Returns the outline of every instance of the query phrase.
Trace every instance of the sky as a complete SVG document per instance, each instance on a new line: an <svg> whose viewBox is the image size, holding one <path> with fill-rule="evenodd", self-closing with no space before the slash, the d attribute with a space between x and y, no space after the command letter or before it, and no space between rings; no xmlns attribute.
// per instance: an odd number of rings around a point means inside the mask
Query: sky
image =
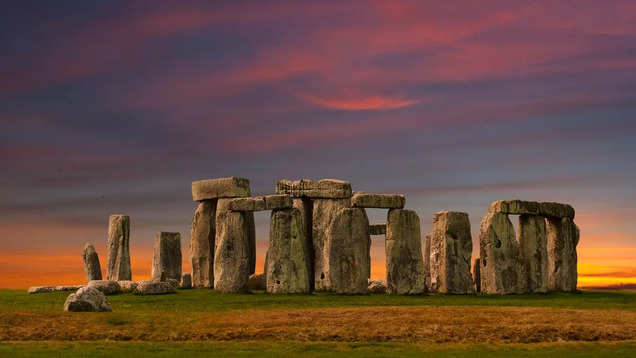
<svg viewBox="0 0 636 358"><path fill-rule="evenodd" d="M581 236L579 247L579 287L636 283L636 2L631 0L495 1L119 1L16 1L4 3L0 18L0 242L0 287L82 283L84 276L81 254L85 242L93 242L105 266L108 214L131 215L131 249L133 279L149 278L154 237L157 231L181 232L185 273L190 271L188 246L193 209L190 187L193 180L232 176L249 178L253 195L273 194L277 179L336 178L351 181L355 191L406 194L406 206L420 215L423 236L430 231L433 214L441 209L468 212L471 222L475 255L478 251L479 222L492 201L512 198L573 204ZM269 212L256 213L259 272L268 243ZM372 248L373 277L384 276L384 239L374 236ZM386 210L368 210L371 222L386 222Z"/></svg>

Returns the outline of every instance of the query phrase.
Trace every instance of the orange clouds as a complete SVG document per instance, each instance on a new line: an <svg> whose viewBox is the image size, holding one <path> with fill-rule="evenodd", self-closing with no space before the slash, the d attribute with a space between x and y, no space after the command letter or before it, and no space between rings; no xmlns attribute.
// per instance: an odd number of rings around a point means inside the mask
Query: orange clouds
<svg viewBox="0 0 636 358"><path fill-rule="evenodd" d="M308 95L300 95L300 97L307 100L312 103L326 108L333 109L353 111L360 110L385 110L396 109L411 106L420 102L419 100L410 100L406 99L377 96L347 99L337 98L324 98Z"/></svg>

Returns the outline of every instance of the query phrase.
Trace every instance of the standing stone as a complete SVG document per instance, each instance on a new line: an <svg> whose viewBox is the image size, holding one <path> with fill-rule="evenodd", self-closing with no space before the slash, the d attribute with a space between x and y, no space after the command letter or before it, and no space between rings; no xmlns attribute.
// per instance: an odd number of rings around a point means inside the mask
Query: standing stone
<svg viewBox="0 0 636 358"><path fill-rule="evenodd" d="M312 200L305 198L293 198L293 208L299 210L301 216L303 232L303 237L307 243L303 244L306 251L305 256L307 269L310 279L310 291L313 291L315 286L314 271L314 253L312 237L312 227L313 205Z"/></svg>
<svg viewBox="0 0 636 358"><path fill-rule="evenodd" d="M441 293L462 294L473 294L474 290L470 267L472 251L472 241L470 224L468 214L460 212L442 211L435 214L433 218L433 230L431 236L430 248L433 253L430 263L431 284Z"/></svg>
<svg viewBox="0 0 636 358"><path fill-rule="evenodd" d="M152 280L162 280L173 279L181 281L182 265L181 244L180 233L176 232L161 232L157 233L154 245L154 250L151 274Z"/></svg>
<svg viewBox="0 0 636 358"><path fill-rule="evenodd" d="M87 282L89 282L92 280L102 280L101 266L99 260L98 255L95 249L92 244L86 242L82 255L83 259L86 278Z"/></svg>
<svg viewBox="0 0 636 358"><path fill-rule="evenodd" d="M487 294L511 294L519 292L519 283L521 276L521 272L518 258L519 256L519 246L516 240L513 225L506 214L498 213L488 213L482 218L480 229L481 292Z"/></svg>
<svg viewBox="0 0 636 358"><path fill-rule="evenodd" d="M328 273L328 254L325 250L327 239L327 231L337 213L344 208L350 207L350 199L313 199L312 226L312 240L314 256L314 270L315 290L322 291L331 290L330 279Z"/></svg>
<svg viewBox="0 0 636 358"><path fill-rule="evenodd" d="M129 216L123 215L111 215L109 219L108 242L107 241L108 251L108 263L106 276L107 280L112 280L116 281L132 279L130 261L129 247L130 225L130 220Z"/></svg>
<svg viewBox="0 0 636 358"><path fill-rule="evenodd" d="M248 246L250 255L249 256L249 273L250 275L255 273L256 261L256 240L255 221L253 212L244 212L243 215L245 219L245 223L247 231L248 237Z"/></svg>
<svg viewBox="0 0 636 358"><path fill-rule="evenodd" d="M481 292L481 286L480 263L480 259L476 257L473 261L472 271L472 275L475 288L475 292Z"/></svg>
<svg viewBox="0 0 636 358"><path fill-rule="evenodd" d="M214 283L214 259L215 237L215 225L217 200L204 200L199 203L194 215L192 224L190 246L192 273L192 281L193 287L200 288L212 288Z"/></svg>
<svg viewBox="0 0 636 358"><path fill-rule="evenodd" d="M425 289L425 291L438 292L432 287L431 280L430 266L431 246L431 235L427 234L425 237L425 243L423 259L424 265Z"/></svg>
<svg viewBox="0 0 636 358"><path fill-rule="evenodd" d="M365 210L361 208L342 208L336 215L329 225L325 246L326 260L323 271L329 279L329 285L327 289L342 294L362 294L367 293L370 270L370 247L369 222Z"/></svg>
<svg viewBox="0 0 636 358"><path fill-rule="evenodd" d="M270 235L269 248L267 254L267 264L265 268L265 279L267 292L276 294L299 293L310 293L310 278L307 265L307 241L305 241L302 214L298 209L278 209L272 211L270 225Z"/></svg>
<svg viewBox="0 0 636 358"><path fill-rule="evenodd" d="M579 239L579 229L570 218L547 218L547 241L548 263L548 290L553 291L572 292L576 291L577 283L577 256L576 249Z"/></svg>
<svg viewBox="0 0 636 358"><path fill-rule="evenodd" d="M183 289L188 289L192 288L192 283L191 274L189 273L184 273L182 276L180 284L180 288Z"/></svg>
<svg viewBox="0 0 636 358"><path fill-rule="evenodd" d="M546 221L543 217L534 215L520 215L519 220L519 228L518 239L520 250L520 262L523 276L520 282L520 291L531 293L543 293L547 292L548 286L548 263L547 252Z"/></svg>
<svg viewBox="0 0 636 358"><path fill-rule="evenodd" d="M250 221L245 212L236 212L229 210L229 203L231 199L219 199L217 203L216 218L216 230L214 264L214 287L215 291L226 293L242 293L248 290L248 280L251 268L252 251L250 248Z"/></svg>
<svg viewBox="0 0 636 358"><path fill-rule="evenodd" d="M387 231L385 243L386 255L386 269L387 293L394 294L410 295L421 294L425 292L425 284L424 267L422 255L421 241L420 222L418 215L413 210L393 209L388 212L387 225Z"/></svg>

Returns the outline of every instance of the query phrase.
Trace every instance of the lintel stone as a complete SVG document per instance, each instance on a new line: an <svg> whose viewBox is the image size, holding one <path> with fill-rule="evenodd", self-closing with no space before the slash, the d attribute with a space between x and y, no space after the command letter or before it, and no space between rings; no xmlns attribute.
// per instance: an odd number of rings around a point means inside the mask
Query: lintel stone
<svg viewBox="0 0 636 358"><path fill-rule="evenodd" d="M283 180L279 180L276 185L276 194L286 194L296 198L302 197L306 198L325 199L339 199L350 198L352 195L352 191L350 182L334 179L322 179L314 183L310 180L306 179L295 181L285 179Z"/></svg>
<svg viewBox="0 0 636 358"><path fill-rule="evenodd" d="M192 182L192 191L193 201L211 200L221 198L246 197L250 196L249 180L244 178L232 177L221 178L201 180Z"/></svg>
<svg viewBox="0 0 636 358"><path fill-rule="evenodd" d="M404 208L405 203L405 199L404 195L398 194L373 194L357 192L352 197L352 207L371 208L400 209Z"/></svg>
<svg viewBox="0 0 636 358"><path fill-rule="evenodd" d="M546 217L559 218L574 218L575 214L573 207L567 204L552 202L538 202L518 200L500 200L492 203L489 208L489 213L499 213L517 215L538 215Z"/></svg>
<svg viewBox="0 0 636 358"><path fill-rule="evenodd" d="M268 195L266 196L239 198L231 200L230 205L230 210L235 211L260 211L282 209L289 209L293 207L293 201L291 196L287 195Z"/></svg>

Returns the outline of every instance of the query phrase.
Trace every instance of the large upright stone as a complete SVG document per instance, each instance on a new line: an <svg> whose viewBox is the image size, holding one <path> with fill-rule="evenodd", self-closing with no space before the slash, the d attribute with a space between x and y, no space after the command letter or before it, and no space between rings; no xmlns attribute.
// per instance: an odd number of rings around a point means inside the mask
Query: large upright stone
<svg viewBox="0 0 636 358"><path fill-rule="evenodd" d="M205 200L200 202L194 214L191 232L190 246L192 273L192 286L198 288L212 288L214 283L214 257L215 235L215 225L217 200Z"/></svg>
<svg viewBox="0 0 636 358"><path fill-rule="evenodd" d="M430 264L431 285L436 287L436 292L456 294L473 294L474 290L471 273L472 238L468 214L462 212L442 211L435 214L433 218L433 227L430 248L432 254Z"/></svg>
<svg viewBox="0 0 636 358"><path fill-rule="evenodd" d="M515 235L514 228L507 215L502 213L487 213L481 221L480 232L481 292L487 294L508 294L519 293L519 283L521 276L521 272L518 258L519 256L519 246L516 240Z"/></svg>
<svg viewBox="0 0 636 358"><path fill-rule="evenodd" d="M157 233L154 245L154 250L151 274L152 280L173 279L181 281L182 267L181 241L179 232L160 232Z"/></svg>
<svg viewBox="0 0 636 358"><path fill-rule="evenodd" d="M519 218L519 226L518 239L520 250L520 262L523 276L520 281L520 292L543 293L547 292L548 286L548 270L547 243L545 219L543 217L534 215L521 215Z"/></svg>
<svg viewBox="0 0 636 358"><path fill-rule="evenodd" d="M546 219L547 227L548 276L548 290L552 291L575 292L577 285L577 256L576 247L579 241L579 229L570 218L550 218Z"/></svg>
<svg viewBox="0 0 636 358"><path fill-rule="evenodd" d="M314 256L314 274L315 290L322 291L331 290L328 263L328 252L325 251L327 240L327 233L328 229L336 215L341 209L346 208L350 206L350 199L313 199L312 226L312 240Z"/></svg>
<svg viewBox="0 0 636 358"><path fill-rule="evenodd" d="M420 222L418 215L413 210L395 209L389 210L387 221L387 231L385 243L386 255L386 270L387 292L390 294L406 294L410 295L421 294L425 292L425 273L422 255L421 241Z"/></svg>
<svg viewBox="0 0 636 358"><path fill-rule="evenodd" d="M251 240L250 236L253 231L249 226L254 223L250 219L249 213L231 211L229 208L229 203L231 199L219 199L217 203L216 218L216 230L214 264L214 287L215 291L228 293L235 293L246 292L248 289L248 278L250 274L252 258Z"/></svg>
<svg viewBox="0 0 636 358"><path fill-rule="evenodd" d="M107 247L108 245L108 263L106 276L107 280L112 280L116 281L132 279L131 271L129 247L130 229L130 220L129 216L123 215L111 215L109 218L109 225Z"/></svg>
<svg viewBox="0 0 636 358"><path fill-rule="evenodd" d="M309 293L311 288L310 283L310 277L307 264L308 259L307 254L307 242L304 236L302 213L297 209L279 209L272 211L270 223L270 235L269 248L267 254L267 263L265 268L266 280L266 289L268 293L280 294L295 293Z"/></svg>
<svg viewBox="0 0 636 358"><path fill-rule="evenodd" d="M250 191L249 180L244 178L228 177L224 178L209 179L192 182L192 191L193 201L213 200L214 199L225 198L246 197L250 196Z"/></svg>
<svg viewBox="0 0 636 358"><path fill-rule="evenodd" d="M284 180L278 180L276 187L276 193L290 195L293 197L302 197L316 199L340 199L351 198L352 194L351 186L350 182L334 179L322 179L314 183L311 180L303 179L298 181Z"/></svg>
<svg viewBox="0 0 636 358"><path fill-rule="evenodd" d="M352 207L369 208L379 208L392 209L396 208L401 209L405 206L405 199L404 195L400 194L373 194L358 192L353 194L352 199Z"/></svg>
<svg viewBox="0 0 636 358"><path fill-rule="evenodd" d="M329 290L342 294L363 294L367 292L370 273L370 247L369 222L365 210L361 208L342 208L335 216L329 225L325 247L327 263L322 267L329 278Z"/></svg>
<svg viewBox="0 0 636 358"><path fill-rule="evenodd" d="M431 234L427 234L425 237L424 249L423 260L424 267L425 287L425 291L436 292L436 288L433 288L431 282L430 264L431 248Z"/></svg>
<svg viewBox="0 0 636 358"><path fill-rule="evenodd" d="M306 251L305 255L306 259L307 272L309 273L310 281L310 291L314 290L315 283L314 274L314 252L312 236L312 227L313 205L311 199L303 198L293 198L293 207L298 210L299 210L302 222L303 236L306 241L304 246Z"/></svg>
<svg viewBox="0 0 636 358"><path fill-rule="evenodd" d="M101 266L99 260L98 255L95 249L92 244L86 242L82 255L83 259L86 278L87 282L89 282L92 280L101 280L102 278Z"/></svg>
<svg viewBox="0 0 636 358"><path fill-rule="evenodd" d="M472 276L474 284L475 290L477 293L481 292L481 276L480 271L481 267L480 262L480 258L476 258L473 260L472 271Z"/></svg>

